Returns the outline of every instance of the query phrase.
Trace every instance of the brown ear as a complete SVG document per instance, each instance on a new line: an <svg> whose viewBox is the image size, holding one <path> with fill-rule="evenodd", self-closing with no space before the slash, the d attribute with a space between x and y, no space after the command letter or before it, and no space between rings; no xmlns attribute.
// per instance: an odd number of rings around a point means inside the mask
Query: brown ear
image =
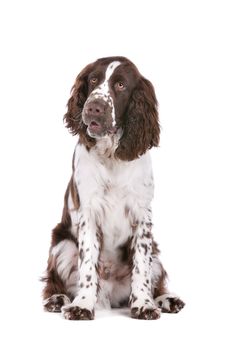
<svg viewBox="0 0 233 350"><path fill-rule="evenodd" d="M73 87L71 91L71 96L67 104L68 109L66 114L64 115L64 119L66 126L70 131L74 135L79 134L80 142L85 144L86 146L91 147L96 141L87 135L86 130L86 126L82 120L82 113L83 107L87 98L88 90L88 76L94 64L90 64L84 68L77 77Z"/></svg>
<svg viewBox="0 0 233 350"><path fill-rule="evenodd" d="M120 159L129 161L137 158L148 150L154 146L158 146L159 142L160 129L158 117L158 105L153 86L148 80L142 77L139 81L138 85L133 92L130 100L123 127L123 134L115 154Z"/></svg>

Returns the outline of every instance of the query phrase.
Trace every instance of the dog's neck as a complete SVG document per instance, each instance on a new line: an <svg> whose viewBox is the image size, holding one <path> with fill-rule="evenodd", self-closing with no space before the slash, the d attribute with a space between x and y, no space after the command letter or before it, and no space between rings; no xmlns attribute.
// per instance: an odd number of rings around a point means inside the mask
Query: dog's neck
<svg viewBox="0 0 233 350"><path fill-rule="evenodd" d="M121 137L123 132L122 129L118 129L118 131L114 134L110 134L100 138L98 138L96 144L91 148L90 152L91 152L100 159L103 164L104 161L104 163L110 160L112 161L115 160L116 162L115 153L115 152L119 144L119 141Z"/></svg>

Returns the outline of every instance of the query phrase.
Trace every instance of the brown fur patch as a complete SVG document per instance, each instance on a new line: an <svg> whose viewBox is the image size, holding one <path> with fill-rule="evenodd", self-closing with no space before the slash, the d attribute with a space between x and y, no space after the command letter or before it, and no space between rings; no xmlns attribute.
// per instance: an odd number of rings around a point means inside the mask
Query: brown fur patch
<svg viewBox="0 0 233 350"><path fill-rule="evenodd" d="M44 304L44 309L49 312L61 312L61 307L65 305L65 296L60 294L60 295L53 296L47 299L46 304Z"/></svg>
<svg viewBox="0 0 233 350"><path fill-rule="evenodd" d="M57 272L56 257L51 256L50 254L47 265L46 276L41 278L41 281L45 283L45 286L43 290L43 298L46 299L50 297L54 294L63 294L67 295L71 299L73 299L73 296L68 294L64 283L60 277ZM69 214L68 205L68 197L71 190L72 184L72 177L67 187L64 199L64 207L62 215L62 219L60 223L53 229L51 243L50 252L51 253L52 248L64 240L70 240L74 242L78 246L76 238L72 235L70 231L71 225L71 219ZM70 274L75 271L75 266L70 272ZM76 204L78 203L76 200Z"/></svg>
<svg viewBox="0 0 233 350"><path fill-rule="evenodd" d="M116 157L121 159L130 161L137 158L148 150L154 146L158 146L159 140L160 128L158 118L157 100L155 94L153 86L147 79L140 77L138 84L130 99L127 111L127 116L123 125L123 135L120 141L119 146L116 151Z"/></svg>
<svg viewBox="0 0 233 350"><path fill-rule="evenodd" d="M160 318L160 313L158 309L146 308L138 308L136 307L131 309L131 317L136 319L151 320L155 320L159 318Z"/></svg>
<svg viewBox="0 0 233 350"><path fill-rule="evenodd" d="M69 320L93 320L94 318L94 310L92 311L85 309L86 308L83 309L77 306L70 306L65 309L64 314L65 318Z"/></svg>
<svg viewBox="0 0 233 350"><path fill-rule="evenodd" d="M50 297L55 294L64 294L68 296L73 299L72 296L68 295L67 292L65 285L56 271L52 265L50 269L50 263L49 263L47 272L47 276L42 278L41 280L46 283L46 284L43 290L43 298L46 299Z"/></svg>
<svg viewBox="0 0 233 350"><path fill-rule="evenodd" d="M124 57L109 57L100 59L95 62L88 65L83 69L77 77L71 92L71 96L67 105L68 108L64 118L66 125L73 135L79 134L79 142L85 145L88 150L96 145L96 140L87 134L87 126L83 123L82 116L83 108L88 96L88 77L92 71L98 67L106 67L112 60L116 60L122 62L122 74L124 74L124 68L126 72L131 71L131 77L136 85L132 92L124 112L120 117L119 125L123 130L123 134L120 140L119 145L115 153L115 157L120 159L129 161L137 158L153 146L158 146L159 140L160 128L158 118L158 105L153 86L148 80L141 76L136 67L131 61Z"/></svg>

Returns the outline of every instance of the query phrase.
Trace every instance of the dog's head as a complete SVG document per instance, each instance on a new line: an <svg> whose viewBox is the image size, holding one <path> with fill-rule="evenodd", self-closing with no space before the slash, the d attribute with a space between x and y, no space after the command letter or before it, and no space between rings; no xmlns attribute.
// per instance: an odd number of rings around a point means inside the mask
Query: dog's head
<svg viewBox="0 0 233 350"><path fill-rule="evenodd" d="M72 89L72 94L68 102L68 110L64 117L67 126L73 134L79 134L81 143L84 143L89 149L95 144L97 139L101 138L107 135L113 135L120 130L122 134L117 148L115 152L115 156L123 160L132 160L143 154L150 148L154 146L158 146L160 129L158 120L157 101L152 84L140 74L135 65L130 61L123 57L110 57L106 58L102 58L86 66L77 77L74 85Z"/></svg>

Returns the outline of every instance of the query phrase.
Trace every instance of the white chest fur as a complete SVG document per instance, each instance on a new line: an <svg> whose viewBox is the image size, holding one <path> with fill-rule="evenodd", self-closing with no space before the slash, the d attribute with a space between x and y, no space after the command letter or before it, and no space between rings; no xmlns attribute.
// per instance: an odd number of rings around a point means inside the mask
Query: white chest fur
<svg viewBox="0 0 233 350"><path fill-rule="evenodd" d="M103 233L105 254L109 255L113 258L116 248L125 243L131 234L134 217L140 218L140 214L144 209L149 208L153 195L153 180L150 156L148 152L140 158L130 162L117 160L111 157L106 157L106 148L109 140L104 140L103 142L99 141L97 147L87 151L83 145L78 144L76 148L74 164L75 169L74 176L80 199L80 212L88 210L90 219L96 225L101 228Z"/></svg>

